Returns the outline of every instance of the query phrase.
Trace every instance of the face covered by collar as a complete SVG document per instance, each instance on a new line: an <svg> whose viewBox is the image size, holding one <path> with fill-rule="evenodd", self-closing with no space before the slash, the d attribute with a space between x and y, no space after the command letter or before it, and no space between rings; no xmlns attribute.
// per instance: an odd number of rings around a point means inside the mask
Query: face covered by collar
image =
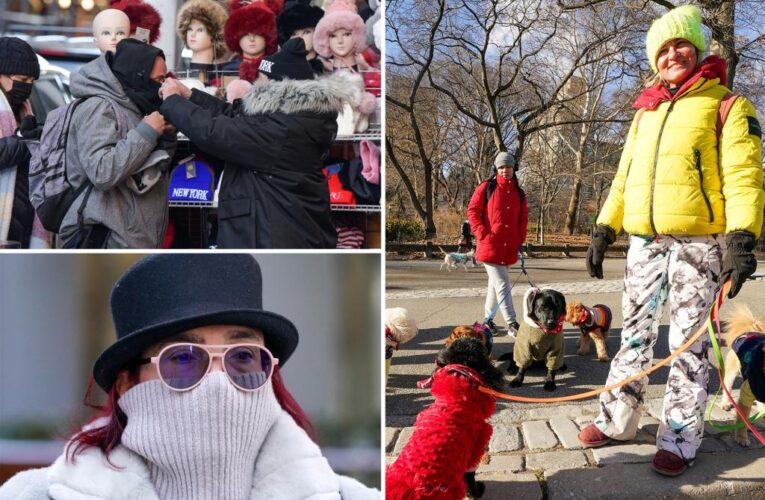
<svg viewBox="0 0 765 500"><path fill-rule="evenodd" d="M140 110L145 115L157 111L162 103L159 93L161 85L151 79L151 73L157 56L165 59L163 51L155 47L131 38L126 38L118 43L115 53L107 52L105 56L107 63L128 97Z"/></svg>
<svg viewBox="0 0 765 500"><path fill-rule="evenodd" d="M765 354L762 349L765 348L765 334L756 332L751 332L737 338L733 343L731 347L738 357L741 364L741 371L743 379L749 382L752 392L758 401L765 402Z"/></svg>

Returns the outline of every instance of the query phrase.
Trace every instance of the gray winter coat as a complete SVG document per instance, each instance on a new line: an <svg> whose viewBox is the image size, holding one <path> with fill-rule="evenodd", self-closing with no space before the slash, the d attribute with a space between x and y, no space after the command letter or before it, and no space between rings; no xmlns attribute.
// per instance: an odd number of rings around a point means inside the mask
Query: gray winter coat
<svg viewBox="0 0 765 500"><path fill-rule="evenodd" d="M94 186L84 209L84 221L85 225L102 224L112 230L107 242L107 248L158 248L162 243L167 223L168 213L167 195L168 176L164 173L153 187L143 194L138 194L128 186L129 178L141 170L153 150L161 147L171 158L175 148L175 140L161 141L158 133L150 126L142 121L143 116L136 105L128 98L102 55L81 68L71 79L70 85L73 96L78 98L107 95L120 105L127 122L126 134L118 133L116 116L110 104L103 99L95 98L87 99L76 108L72 120L67 145L67 175L76 187L89 180ZM72 237L78 226L78 210L84 197L85 193L73 202L62 223L61 234L64 242ZM169 160L160 166L167 168Z"/></svg>

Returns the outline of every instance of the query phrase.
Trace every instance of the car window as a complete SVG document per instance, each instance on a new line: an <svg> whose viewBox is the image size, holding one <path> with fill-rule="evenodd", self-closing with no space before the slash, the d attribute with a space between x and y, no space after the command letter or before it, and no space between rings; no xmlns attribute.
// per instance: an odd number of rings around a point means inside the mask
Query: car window
<svg viewBox="0 0 765 500"><path fill-rule="evenodd" d="M50 111L69 102L68 90L59 77L52 74L50 75L42 75L40 79L34 83L32 94L30 96L30 102L32 106L33 112L37 119L38 123L43 123Z"/></svg>

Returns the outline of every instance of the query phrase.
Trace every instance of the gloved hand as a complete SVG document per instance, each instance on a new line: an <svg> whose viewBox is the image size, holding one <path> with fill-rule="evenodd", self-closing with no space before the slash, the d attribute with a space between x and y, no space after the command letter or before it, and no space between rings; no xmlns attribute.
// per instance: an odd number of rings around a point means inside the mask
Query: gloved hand
<svg viewBox="0 0 765 500"><path fill-rule="evenodd" d="M39 140L41 136L43 128L43 125L38 125L36 118L33 116L27 116L22 119L18 128L18 132L21 137L28 140Z"/></svg>
<svg viewBox="0 0 765 500"><path fill-rule="evenodd" d="M735 231L725 235L726 244L726 250L723 259L722 283L729 277L731 278L731 287L727 298L732 298L736 296L745 282L755 271L757 267L757 261L753 252L755 245L755 238L753 234L747 231Z"/></svg>
<svg viewBox="0 0 765 500"><path fill-rule="evenodd" d="M615 241L616 237L615 231L610 227L606 225L598 225L593 234L592 240L586 256L586 264L589 275L598 279L603 279L602 265L607 247Z"/></svg>

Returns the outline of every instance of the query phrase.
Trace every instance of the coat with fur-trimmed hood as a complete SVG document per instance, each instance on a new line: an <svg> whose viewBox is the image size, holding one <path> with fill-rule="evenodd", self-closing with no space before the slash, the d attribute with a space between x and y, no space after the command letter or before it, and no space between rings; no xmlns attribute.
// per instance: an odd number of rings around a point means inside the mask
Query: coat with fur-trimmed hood
<svg viewBox="0 0 765 500"><path fill-rule="evenodd" d="M177 95L169 97L161 107L161 113L203 151L226 161L220 188L218 242L219 248L335 248L336 232L331 221L329 190L323 171L323 162L337 133L337 115L346 101L358 107L365 92L361 76L346 72L339 72L316 80L292 80L257 82L243 98L230 105L195 89L188 101Z"/></svg>

